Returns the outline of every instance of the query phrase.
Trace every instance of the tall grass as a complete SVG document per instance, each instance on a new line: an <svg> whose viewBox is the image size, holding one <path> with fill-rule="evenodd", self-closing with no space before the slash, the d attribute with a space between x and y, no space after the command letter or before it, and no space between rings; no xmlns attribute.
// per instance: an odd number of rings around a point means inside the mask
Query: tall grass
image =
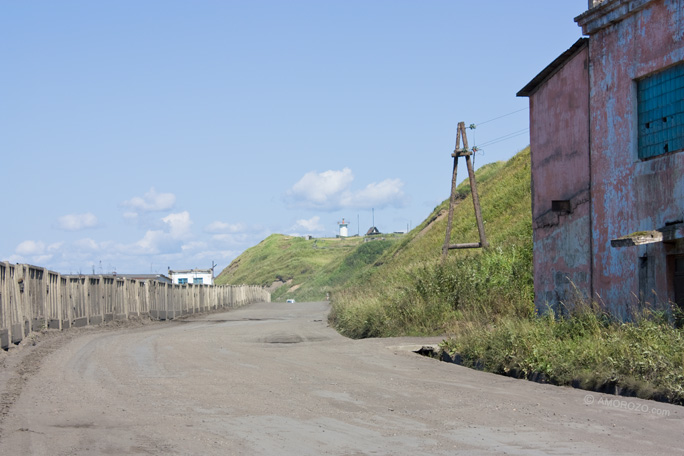
<svg viewBox="0 0 684 456"><path fill-rule="evenodd" d="M421 335L442 334L465 321L475 320L488 322L495 321L507 316L528 317L533 313L532 292L531 245L527 245L513 245L488 249L481 254L453 257L443 264L436 262L419 266L409 265L382 277L382 282L376 281L374 293L370 294L364 289L347 290L334 296L330 322L342 333L353 338L407 335Z"/></svg>
<svg viewBox="0 0 684 456"><path fill-rule="evenodd" d="M474 323L464 325L441 345L445 352L459 355L466 366L479 367L491 372L522 378L539 378L558 385L573 385L588 389L632 395L647 399L656 399L684 405L684 336L681 330L674 328L660 313L644 312L627 324L613 319L602 311L600 307L585 303L575 307L569 315L557 318L551 313L532 318L508 317L489 325Z"/></svg>

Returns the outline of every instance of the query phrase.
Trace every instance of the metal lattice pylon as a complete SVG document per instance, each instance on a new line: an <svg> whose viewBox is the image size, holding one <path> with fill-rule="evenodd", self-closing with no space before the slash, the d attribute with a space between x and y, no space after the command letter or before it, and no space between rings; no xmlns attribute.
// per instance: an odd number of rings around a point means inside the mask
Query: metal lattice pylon
<svg viewBox="0 0 684 456"><path fill-rule="evenodd" d="M457 130L456 145L452 157L454 158L450 201L445 240L442 250L442 262L446 259L448 251L452 249L485 248L488 247L484 229L479 200L471 157L474 151L469 150L465 129L465 122L459 122ZM480 243L473 243L451 244L451 234L454 208L456 200L456 195L457 169L459 157L465 157L468 173L476 220L480 239Z"/></svg>

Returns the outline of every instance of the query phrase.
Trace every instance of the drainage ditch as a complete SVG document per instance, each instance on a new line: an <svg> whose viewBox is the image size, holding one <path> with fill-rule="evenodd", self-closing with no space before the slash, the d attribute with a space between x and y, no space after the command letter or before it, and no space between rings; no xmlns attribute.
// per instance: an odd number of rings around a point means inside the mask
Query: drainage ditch
<svg viewBox="0 0 684 456"><path fill-rule="evenodd" d="M637 397L637 393L634 389L622 387L615 382L609 382L601 385L593 386L582 385L581 381L578 379L573 380L570 384L561 384L551 381L544 373L532 372L527 374L517 369L510 369L509 373L491 372L496 374L522 380L526 380L542 384L549 384L557 386L568 386L576 389L618 396L629 397ZM414 351L414 353L441 361L459 365L481 371L486 371L484 362L478 359L472 366L468 365L464 365L462 356L458 353L450 354L444 351L436 345L424 345L419 349ZM684 405L684 403L673 402L668 399L666 395L656 393L649 397L640 399L651 400L678 405Z"/></svg>

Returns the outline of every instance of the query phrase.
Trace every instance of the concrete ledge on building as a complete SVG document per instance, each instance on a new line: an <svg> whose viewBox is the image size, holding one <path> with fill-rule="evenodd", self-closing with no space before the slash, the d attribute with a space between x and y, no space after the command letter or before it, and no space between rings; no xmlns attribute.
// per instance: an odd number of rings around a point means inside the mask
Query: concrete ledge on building
<svg viewBox="0 0 684 456"><path fill-rule="evenodd" d="M533 229L550 228L559 225L562 217L572 217L578 207L589 202L590 198L589 191L585 189L572 196L569 200L555 201L551 201L551 209L536 217L533 221Z"/></svg>
<svg viewBox="0 0 684 456"><path fill-rule="evenodd" d="M575 18L575 22L581 27L583 35L590 35L595 33L604 28L621 21L626 18L645 8L652 0L593 0L589 10Z"/></svg>
<svg viewBox="0 0 684 456"><path fill-rule="evenodd" d="M626 247L630 247L660 242L671 242L680 239L684 239L684 223L678 222L656 230L644 231L637 232L615 239L611 239L611 247L617 248Z"/></svg>

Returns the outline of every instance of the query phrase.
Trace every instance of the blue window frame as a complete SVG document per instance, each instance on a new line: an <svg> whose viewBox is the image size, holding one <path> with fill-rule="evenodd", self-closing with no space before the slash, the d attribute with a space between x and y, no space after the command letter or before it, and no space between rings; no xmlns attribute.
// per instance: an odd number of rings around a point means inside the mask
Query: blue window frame
<svg viewBox="0 0 684 456"><path fill-rule="evenodd" d="M638 81L637 86L638 120L638 155L640 159L647 159L671 152L679 151L684 149L684 64L680 64Z"/></svg>
<svg viewBox="0 0 684 456"><path fill-rule="evenodd" d="M203 278L194 278L193 281L194 284L203 284Z"/></svg>
<svg viewBox="0 0 684 456"><path fill-rule="evenodd" d="M186 284L188 283L188 279L186 278L179 278L178 280L178 284Z"/></svg>

